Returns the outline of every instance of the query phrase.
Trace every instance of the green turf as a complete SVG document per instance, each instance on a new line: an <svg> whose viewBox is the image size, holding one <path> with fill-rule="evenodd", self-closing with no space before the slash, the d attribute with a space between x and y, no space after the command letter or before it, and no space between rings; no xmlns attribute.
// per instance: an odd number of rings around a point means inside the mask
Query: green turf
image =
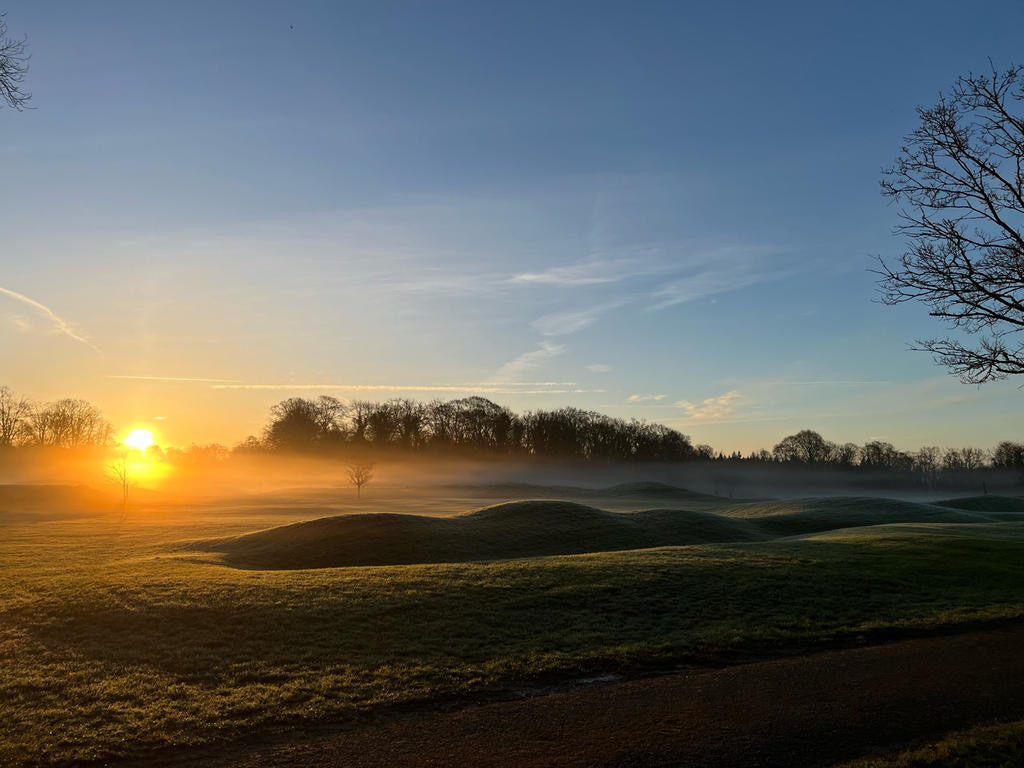
<svg viewBox="0 0 1024 768"><path fill-rule="evenodd" d="M468 514L448 518L405 514L351 514L303 522L223 540L196 544L197 548L223 552L225 562L243 567L270 569L481 561L729 541L752 541L763 537L756 527L746 522L705 513L679 510L653 510L634 513L615 513L567 501L516 501L484 508Z"/></svg>
<svg viewBox="0 0 1024 768"><path fill-rule="evenodd" d="M272 529L290 518L253 509L223 513L209 506L192 512L137 513L121 524L112 519L58 520L0 525L0 765L45 765L138 754L160 746L203 743L265 728L353 715L399 704L533 683L552 675L569 677L755 651L761 653L896 627L928 628L947 623L1024 616L1024 523L910 523L748 543L671 547L479 563L261 571L224 567L213 554L188 549L183 540L224 538L254 528Z"/></svg>
<svg viewBox="0 0 1024 768"><path fill-rule="evenodd" d="M1024 721L1012 723L981 727L951 734L939 742L885 757L865 759L846 764L841 768L1017 768L1024 765Z"/></svg>
<svg viewBox="0 0 1024 768"><path fill-rule="evenodd" d="M1020 514L1024 513L1024 498L987 495L954 499L936 502L937 505L957 509L975 511L980 511L988 513L1003 513Z"/></svg>
<svg viewBox="0 0 1024 768"><path fill-rule="evenodd" d="M400 514L351 514L311 520L221 540L196 543L196 548L223 553L224 563L246 568L285 569L481 561L711 543L738 543L886 523L979 523L1024 517L1024 513L994 515L920 503L863 497L837 497L749 503L728 506L715 512L662 508L623 514L568 501L540 500L509 502L453 517Z"/></svg>

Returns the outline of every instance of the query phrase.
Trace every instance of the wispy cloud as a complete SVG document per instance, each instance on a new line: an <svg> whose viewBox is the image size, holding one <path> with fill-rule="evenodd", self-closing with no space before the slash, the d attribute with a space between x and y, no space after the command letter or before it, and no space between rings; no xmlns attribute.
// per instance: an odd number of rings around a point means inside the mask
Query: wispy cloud
<svg viewBox="0 0 1024 768"><path fill-rule="evenodd" d="M844 386L883 385L890 384L893 382L886 380L805 380L801 381L795 381L791 383L795 385L820 386Z"/></svg>
<svg viewBox="0 0 1024 768"><path fill-rule="evenodd" d="M479 393L524 394L603 392L599 389L582 389L575 381L521 381L496 379L491 381L442 384L369 384L326 382L280 382L274 383L246 382L241 380L212 378L138 375L107 375L111 379L156 382L212 384L212 389L228 390L361 391L398 392ZM537 355L539 350L518 358Z"/></svg>
<svg viewBox="0 0 1024 768"><path fill-rule="evenodd" d="M179 377L136 375L108 375L107 378L113 379L147 381L178 382L222 383L243 383L239 380L231 379L188 377Z"/></svg>
<svg viewBox="0 0 1024 768"><path fill-rule="evenodd" d="M633 403L653 401L662 401L667 396L664 394L634 394L627 397L628 401Z"/></svg>
<svg viewBox="0 0 1024 768"><path fill-rule="evenodd" d="M10 319L12 322L21 332L26 333L32 331L32 325L26 317L19 315L11 315Z"/></svg>
<svg viewBox="0 0 1024 768"><path fill-rule="evenodd" d="M55 332L61 333L76 341L85 345L102 357L102 352L85 336L76 330L72 324L59 316L47 306L38 301L18 292L0 286L0 293L8 296L31 307L48 320Z"/></svg>
<svg viewBox="0 0 1024 768"><path fill-rule="evenodd" d="M634 274L638 263L636 259L594 259L565 266L552 267L539 272L528 272L517 274L511 278L511 282L522 284L541 284L565 286L580 286L604 284L618 282Z"/></svg>
<svg viewBox="0 0 1024 768"><path fill-rule="evenodd" d="M545 361L560 355L565 351L565 346L543 341L537 349L522 354L502 366L495 374L495 380L504 381L516 381L542 365Z"/></svg>
<svg viewBox="0 0 1024 768"><path fill-rule="evenodd" d="M728 246L696 255L686 260L684 267L679 270L682 274L663 285L650 295L654 302L648 309L654 311L748 287L759 283L784 277L789 273L777 266L765 264L765 258L781 252L779 248L772 246Z"/></svg>
<svg viewBox="0 0 1024 768"><path fill-rule="evenodd" d="M733 390L723 394L705 399L699 403L695 403L685 400L676 401L675 405L683 409L689 419L706 422L723 420L733 415L736 409L743 401L743 395L737 390Z"/></svg>
<svg viewBox="0 0 1024 768"><path fill-rule="evenodd" d="M535 330L546 336L568 335L574 333L590 326L603 314L622 305L625 301L615 301L580 310L555 313L543 316L533 321L530 326Z"/></svg>
<svg viewBox="0 0 1024 768"><path fill-rule="evenodd" d="M590 364L586 366L586 370L593 373L604 373L612 371L612 367L610 365L601 363L595 364Z"/></svg>

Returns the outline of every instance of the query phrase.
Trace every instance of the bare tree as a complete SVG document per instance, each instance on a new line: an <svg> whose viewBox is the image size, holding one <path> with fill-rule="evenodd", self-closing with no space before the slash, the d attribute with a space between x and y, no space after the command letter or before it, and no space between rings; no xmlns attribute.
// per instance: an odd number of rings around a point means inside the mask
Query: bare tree
<svg viewBox="0 0 1024 768"><path fill-rule="evenodd" d="M113 429L95 406L83 400L66 398L55 402L37 407L29 415L27 421L27 433L31 442L37 445L70 448L78 448L86 446L102 446L108 444Z"/></svg>
<svg viewBox="0 0 1024 768"><path fill-rule="evenodd" d="M357 498L361 498L361 488L372 480L373 474L372 472L373 464L368 462L355 462L348 465L347 470L347 474L349 481L357 490Z"/></svg>
<svg viewBox="0 0 1024 768"><path fill-rule="evenodd" d="M122 518L127 515L131 482L130 466L128 459L128 452L127 448L122 448L119 452L116 459L107 465L107 477L113 482L117 484L121 492L122 506Z"/></svg>
<svg viewBox="0 0 1024 768"><path fill-rule="evenodd" d="M0 14L0 102L4 102L12 108L20 111L26 108L32 95L22 89L22 84L27 73L28 69L29 56L26 51L26 38L13 39L8 36L5 14Z"/></svg>
<svg viewBox="0 0 1024 768"><path fill-rule="evenodd" d="M0 386L0 448L11 447L27 428L27 419L31 412L32 408L30 401L25 398L17 396L6 386Z"/></svg>
<svg viewBox="0 0 1024 768"><path fill-rule="evenodd" d="M825 463L828 459L831 452L830 446L818 432L806 429L786 437L773 447L772 452L776 460L812 464Z"/></svg>
<svg viewBox="0 0 1024 768"><path fill-rule="evenodd" d="M970 383L979 383L1024 373L1024 344L1017 335L1024 329L1024 86L1024 67L1012 66L1004 72L963 76L932 108L917 108L920 126L907 136L894 166L883 173L882 192L897 202L902 223L895 230L909 239L908 250L893 264L880 260L880 291L884 304L920 301L928 307L930 315L947 320L953 329L980 336L972 345L959 338L918 340L913 348L932 353L937 362Z"/></svg>

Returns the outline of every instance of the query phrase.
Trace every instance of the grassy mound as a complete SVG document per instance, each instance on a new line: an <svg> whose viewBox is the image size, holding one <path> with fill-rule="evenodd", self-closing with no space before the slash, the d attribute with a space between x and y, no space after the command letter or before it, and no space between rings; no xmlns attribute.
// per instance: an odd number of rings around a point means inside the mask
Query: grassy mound
<svg viewBox="0 0 1024 768"><path fill-rule="evenodd" d="M498 504L452 518L407 514L350 514L323 518L199 544L199 548L223 553L225 563L239 567L262 569L293 569L486 561L713 543L740 543L892 524L967 524L1024 520L1024 513L985 513L943 506L868 497L842 497L742 503L713 512L664 508L633 512L613 512L566 500L530 500Z"/></svg>
<svg viewBox="0 0 1024 768"><path fill-rule="evenodd" d="M635 513L616 513L581 504L556 499L511 502L487 507L465 515L447 518L400 514L353 514L318 519L203 544L204 548L223 552L229 564L262 569L293 569L349 566L482 561L702 543L753 540L760 536L748 523L705 513L680 510L653 510Z"/></svg>
<svg viewBox="0 0 1024 768"><path fill-rule="evenodd" d="M623 483L601 488L590 488L561 485L543 485L524 483L502 483L481 485L451 486L453 488L471 491L473 495L490 497L531 498L590 499L670 500L677 503L688 502L714 502L720 504L726 501L722 498L663 483L643 481Z"/></svg>
<svg viewBox="0 0 1024 768"><path fill-rule="evenodd" d="M989 495L960 498L936 502L934 503L939 506L962 510L999 514L1024 515L1024 498Z"/></svg>
<svg viewBox="0 0 1024 768"><path fill-rule="evenodd" d="M969 510L936 505L873 497L823 497L780 501L746 503L719 510L720 515L751 521L766 535L791 536L840 529L899 523L972 523L993 522L1005 519L1005 515L995 516Z"/></svg>

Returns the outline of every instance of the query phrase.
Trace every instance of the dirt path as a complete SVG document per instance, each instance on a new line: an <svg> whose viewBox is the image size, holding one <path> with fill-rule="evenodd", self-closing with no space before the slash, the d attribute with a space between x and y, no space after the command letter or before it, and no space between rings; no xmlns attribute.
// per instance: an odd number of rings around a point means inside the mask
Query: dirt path
<svg viewBox="0 0 1024 768"><path fill-rule="evenodd" d="M177 765L243 768L395 768L431 766L494 766L524 768L544 766L703 766L721 768L756 766L802 767L827 766L866 754L938 737L950 730L999 719L1024 719L1024 625L961 634L913 639L874 647L829 651L796 658L758 662L722 669L698 670L624 682L590 685L547 695L479 705L456 711L402 715L344 730L295 737L286 742L248 747L239 745L218 754L196 754L171 761Z"/></svg>

